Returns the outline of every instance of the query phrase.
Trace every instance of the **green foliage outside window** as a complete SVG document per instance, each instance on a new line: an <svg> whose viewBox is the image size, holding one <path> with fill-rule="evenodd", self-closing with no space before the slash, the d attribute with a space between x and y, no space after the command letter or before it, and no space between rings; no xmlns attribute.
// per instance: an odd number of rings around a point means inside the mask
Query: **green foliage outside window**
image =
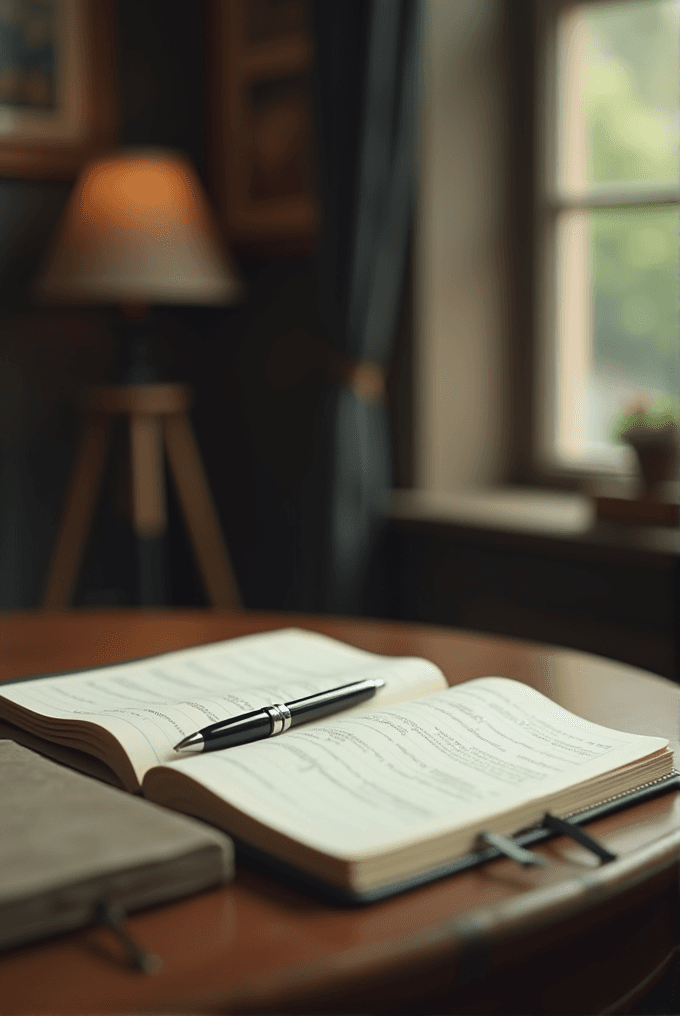
<svg viewBox="0 0 680 1016"><path fill-rule="evenodd" d="M680 176L680 140L678 50L680 43L680 3L646 0L642 3L597 4L587 9L588 41L584 89L589 135L591 186L615 188L617 184L676 187ZM600 210L590 212L595 326L594 357L596 370L676 400L678 396L678 208L669 205L634 209Z"/></svg>

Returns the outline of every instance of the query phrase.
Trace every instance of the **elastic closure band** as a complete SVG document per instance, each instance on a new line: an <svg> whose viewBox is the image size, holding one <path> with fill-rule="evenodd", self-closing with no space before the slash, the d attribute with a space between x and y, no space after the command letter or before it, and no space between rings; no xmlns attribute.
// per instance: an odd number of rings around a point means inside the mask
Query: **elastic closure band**
<svg viewBox="0 0 680 1016"><path fill-rule="evenodd" d="M493 847L502 854L523 866L544 866L548 863L545 858L519 845L516 841L501 834L493 832L480 832L479 839L485 844Z"/></svg>
<svg viewBox="0 0 680 1016"><path fill-rule="evenodd" d="M569 837L588 849L604 863L608 863L616 859L617 855L609 850L593 837L588 834L577 824L557 817L548 812L544 815L543 823L544 827L552 831Z"/></svg>
<svg viewBox="0 0 680 1016"><path fill-rule="evenodd" d="M97 923L109 929L118 939L126 950L130 964L137 969L145 973L156 973L161 969L162 963L159 957L145 949L130 933L125 925L126 914L120 905L105 901L100 901L95 904L94 918Z"/></svg>

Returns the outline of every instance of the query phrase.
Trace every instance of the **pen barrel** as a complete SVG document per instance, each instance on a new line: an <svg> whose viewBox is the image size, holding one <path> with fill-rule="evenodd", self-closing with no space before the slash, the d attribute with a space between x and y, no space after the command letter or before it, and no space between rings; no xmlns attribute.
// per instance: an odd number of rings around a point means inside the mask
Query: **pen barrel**
<svg viewBox="0 0 680 1016"><path fill-rule="evenodd" d="M229 748L277 735L292 726L336 713L355 706L372 697L384 682L369 680L359 681L287 703L274 704L209 726L197 732L203 737L203 751L211 751Z"/></svg>
<svg viewBox="0 0 680 1016"><path fill-rule="evenodd" d="M257 710L212 726L201 731L205 739L206 750L218 750L233 747L269 737L272 729L272 722L268 714L263 710Z"/></svg>
<svg viewBox="0 0 680 1016"><path fill-rule="evenodd" d="M373 697L377 689L374 680L354 682L345 688L335 689L291 702L286 703L291 714L291 726L303 723L337 713L357 705Z"/></svg>

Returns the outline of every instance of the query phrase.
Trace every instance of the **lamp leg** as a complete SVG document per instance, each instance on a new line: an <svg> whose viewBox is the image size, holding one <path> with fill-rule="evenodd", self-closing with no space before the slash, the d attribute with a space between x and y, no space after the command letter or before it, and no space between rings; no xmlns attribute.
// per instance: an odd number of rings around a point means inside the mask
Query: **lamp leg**
<svg viewBox="0 0 680 1016"><path fill-rule="evenodd" d="M185 412L166 416L164 423L166 447L170 466L209 599L214 608L237 609L241 606L238 588L229 557L223 541L215 509L191 425Z"/></svg>
<svg viewBox="0 0 680 1016"><path fill-rule="evenodd" d="M65 502L64 510L42 601L43 609L64 609L68 607L72 597L101 483L102 472L109 440L109 422L104 416L92 416L88 421L74 464Z"/></svg>
<svg viewBox="0 0 680 1016"><path fill-rule="evenodd" d="M133 526L137 537L138 555L139 597L141 606L161 606L168 602L167 556L165 542L167 520L163 464L162 429L158 416L133 414L130 422L132 482L133 492Z"/></svg>

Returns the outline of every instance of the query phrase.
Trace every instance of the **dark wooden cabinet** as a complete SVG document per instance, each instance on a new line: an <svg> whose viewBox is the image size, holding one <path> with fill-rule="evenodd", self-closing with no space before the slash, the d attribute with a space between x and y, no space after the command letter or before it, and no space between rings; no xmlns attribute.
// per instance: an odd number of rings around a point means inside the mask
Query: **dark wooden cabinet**
<svg viewBox="0 0 680 1016"><path fill-rule="evenodd" d="M386 614L397 618L440 624L554 644L609 657L678 680L676 617L679 559L674 551L630 546L615 531L609 539L590 536L573 537L505 531L467 524L392 520L385 547Z"/></svg>

